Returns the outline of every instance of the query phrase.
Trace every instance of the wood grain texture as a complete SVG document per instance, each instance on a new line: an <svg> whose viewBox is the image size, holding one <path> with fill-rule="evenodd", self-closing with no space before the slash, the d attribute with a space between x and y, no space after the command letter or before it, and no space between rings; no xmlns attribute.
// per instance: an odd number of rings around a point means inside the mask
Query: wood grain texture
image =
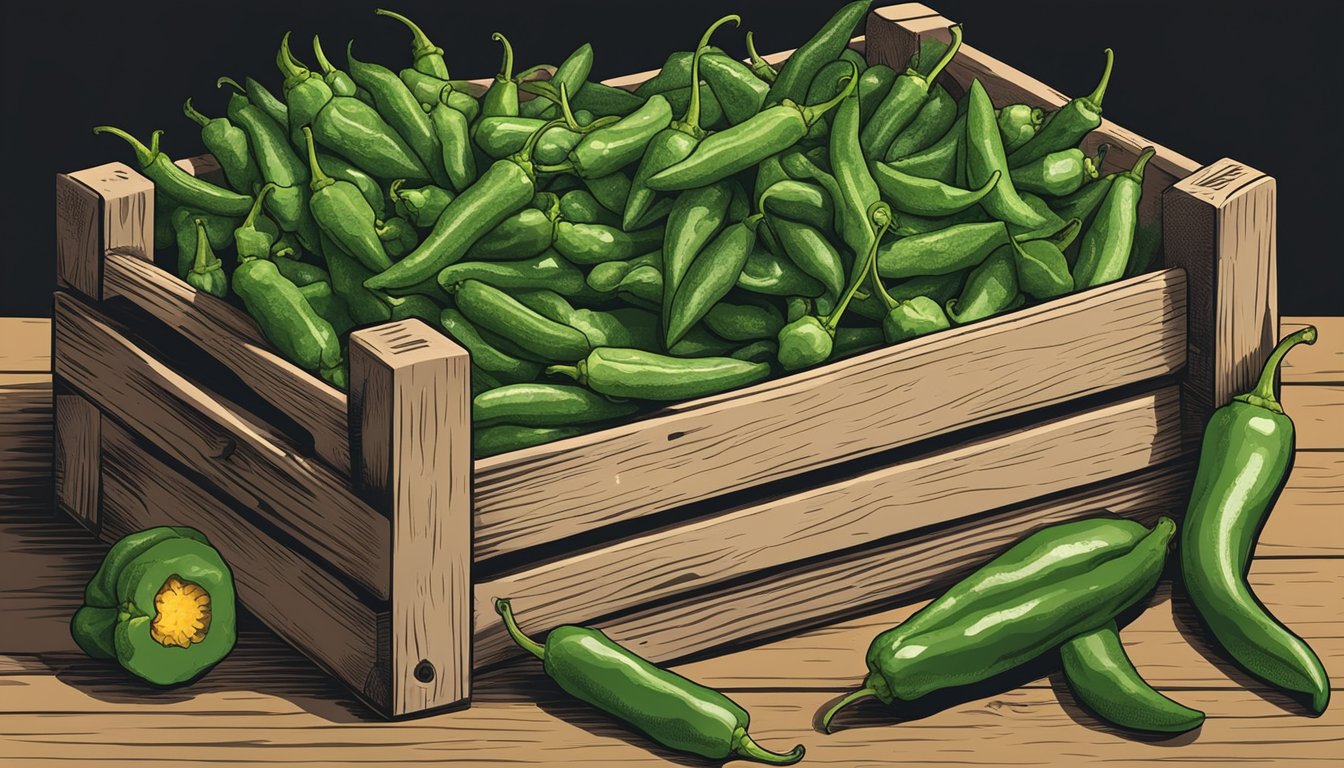
<svg viewBox="0 0 1344 768"><path fill-rule="evenodd" d="M222 168L215 157L207 153L175 160L173 163L190 174L216 184L227 184Z"/></svg>
<svg viewBox="0 0 1344 768"><path fill-rule="evenodd" d="M1072 492L1055 499L999 511L857 551L840 553L822 562L807 563L750 580L675 599L647 609L595 623L608 635L646 657L663 662L711 650L742 645L799 631L912 596L961 576L1023 535L1043 526L1098 513L1102 509L1137 519L1178 512L1189 486L1188 465L1178 463ZM522 628L538 635L550 627L518 609Z"/></svg>
<svg viewBox="0 0 1344 768"><path fill-rule="evenodd" d="M49 318L10 318L0 317L0 373L49 373L51 369L51 322Z"/></svg>
<svg viewBox="0 0 1344 768"><path fill-rule="evenodd" d="M125 164L115 162L69 174L58 174L56 182L57 234L57 278L59 283L95 300L103 299L102 259L106 252L124 253L135 258L147 260L152 258L154 223L152 182Z"/></svg>
<svg viewBox="0 0 1344 768"><path fill-rule="evenodd" d="M658 416L589 435L479 461L475 463L476 555L482 559L620 521L760 484L1085 395L1173 373L1182 368L1185 333L1184 274L1167 270L1047 303L1036 308L897 345L725 395L669 406Z"/></svg>
<svg viewBox="0 0 1344 768"><path fill-rule="evenodd" d="M1344 451L1344 385L1287 385L1280 388L1279 398L1285 412L1293 421L1296 431L1296 443L1298 451Z"/></svg>
<svg viewBox="0 0 1344 768"><path fill-rule="evenodd" d="M95 403L62 383L56 390L54 401L54 497L57 509L71 516L87 528L96 529L99 522L101 487L100 471L102 415Z"/></svg>
<svg viewBox="0 0 1344 768"><path fill-rule="evenodd" d="M53 416L52 384L50 372L0 373L0 512L28 508L49 506L52 500ZM9 357L10 364L18 364L18 354Z"/></svg>
<svg viewBox="0 0 1344 768"><path fill-rule="evenodd" d="M1266 357L1278 339L1277 282L1275 231L1276 184L1273 178L1235 161L1224 158L1190 175L1163 193L1163 240L1166 265L1185 268L1189 277L1189 348L1187 381L1183 394L1187 404L1184 432L1191 443L1196 444L1212 411L1252 386Z"/></svg>
<svg viewBox="0 0 1344 768"><path fill-rule="evenodd" d="M1317 343L1310 345L1299 345L1284 360L1281 366L1281 380L1283 384L1344 384L1344 317L1319 316L1315 317L1285 317L1280 321L1280 339L1307 325L1314 325L1319 333Z"/></svg>
<svg viewBox="0 0 1344 768"><path fill-rule="evenodd" d="M124 297L163 322L238 375L245 384L303 428L313 440L317 455L341 475L349 475L350 463L345 394L279 356L247 314L221 299L197 291L185 282L147 262L117 254L108 254L106 261L106 286L108 293Z"/></svg>
<svg viewBox="0 0 1344 768"><path fill-rule="evenodd" d="M1344 451L1314 451L1298 450L1291 474L1260 535L1255 553L1257 557L1305 557L1344 556L1344 522L1339 515L1344 508ZM1337 426L1344 413L1337 409L1335 418Z"/></svg>
<svg viewBox="0 0 1344 768"><path fill-rule="evenodd" d="M1175 386L1030 428L979 440L838 482L745 507L693 523L671 527L476 585L476 664L485 666L519 652L493 614L494 598L510 597L516 610L537 627L584 622L769 569L793 564L924 528L950 523L977 511L1003 508L1080 486L1151 468L1176 458L1180 450L1178 395ZM920 570L924 565L913 561L901 570Z"/></svg>
<svg viewBox="0 0 1344 768"><path fill-rule="evenodd" d="M135 345L119 324L68 294L56 294L56 373L111 416L156 444L170 456L305 545L333 567L385 600L390 582L385 560L391 541L388 521L355 496L343 480L321 463L307 459L290 443L244 410L182 376Z"/></svg>
<svg viewBox="0 0 1344 768"><path fill-rule="evenodd" d="M472 496L470 359L468 352L419 319L410 319L354 332L350 337L350 428L359 489L391 518L391 543L382 554L391 573L390 636L384 638L388 668L378 677L386 687L386 713L395 716L461 704L470 697L472 668L471 645Z"/></svg>
<svg viewBox="0 0 1344 768"><path fill-rule="evenodd" d="M301 555L281 545L188 477L148 452L130 432L109 420L103 432L104 458L102 472L103 499L101 536L108 543L135 531L161 525L186 525L203 532L229 565L234 576L239 602L282 638L361 694L377 663L378 615L349 587Z"/></svg>

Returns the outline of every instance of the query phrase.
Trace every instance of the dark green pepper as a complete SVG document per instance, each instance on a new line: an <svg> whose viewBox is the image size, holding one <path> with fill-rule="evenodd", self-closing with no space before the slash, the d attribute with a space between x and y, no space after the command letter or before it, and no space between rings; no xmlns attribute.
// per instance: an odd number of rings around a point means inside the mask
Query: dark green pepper
<svg viewBox="0 0 1344 768"><path fill-rule="evenodd" d="M814 184L786 178L771 184L757 195L757 210L767 215L771 214L821 230L830 230L834 225L834 207L829 195L820 187Z"/></svg>
<svg viewBox="0 0 1344 768"><path fill-rule="evenodd" d="M378 271L387 269L393 265L376 231L377 216L358 188L351 183L334 179L325 174L318 161L311 129L305 126L303 132L307 147L311 174L309 207L316 221L324 234L368 269Z"/></svg>
<svg viewBox="0 0 1344 768"><path fill-rule="evenodd" d="M547 368L547 373L567 375L598 393L609 397L659 401L677 401L703 397L756 383L766 378L771 370L767 364L717 357L677 358L640 350L605 347L594 349L574 365L555 365Z"/></svg>
<svg viewBox="0 0 1344 768"><path fill-rule="evenodd" d="M163 131L154 131L148 147L121 129L109 126L98 126L93 129L95 134L110 133L128 142L135 152L140 172L154 182L155 189L182 204L201 211L221 216L243 217L252 205L253 198L213 184L190 174L178 166L165 154L159 150L159 141Z"/></svg>
<svg viewBox="0 0 1344 768"><path fill-rule="evenodd" d="M665 345L670 348L720 300L733 288L756 242L756 231L761 215L755 214L739 222L727 225L693 259L674 293L666 330Z"/></svg>
<svg viewBox="0 0 1344 768"><path fill-rule="evenodd" d="M601 205L587 188L567 190L559 199L559 218L573 223L600 224L614 228L623 228L621 217Z"/></svg>
<svg viewBox="0 0 1344 768"><path fill-rule="evenodd" d="M284 357L305 370L318 372L323 378L341 388L346 385L342 354L338 335L333 326L313 309L298 286L282 275L274 262L260 258L243 258L232 274L233 289L264 335L281 353Z"/></svg>
<svg viewBox="0 0 1344 768"><path fill-rule="evenodd" d="M399 259L415 249L419 241L418 234L413 226L403 218L394 217L385 221L381 220L375 222L375 231L387 255L393 259Z"/></svg>
<svg viewBox="0 0 1344 768"><path fill-rule="evenodd" d="M334 95L355 97L367 104L376 107L372 95L365 89L356 84L349 74L335 67L327 58L321 45L319 35L313 35L313 53L323 74L323 79L331 89Z"/></svg>
<svg viewBox="0 0 1344 768"><path fill-rule="evenodd" d="M1087 157L1080 149L1074 148L1053 153L1032 162L1013 168L1010 175L1016 187L1029 192L1057 197L1072 194L1085 184L1098 178L1098 171L1108 145L1101 144L1096 157Z"/></svg>
<svg viewBox="0 0 1344 768"><path fill-rule="evenodd" d="M821 283L800 270L792 261L769 251L759 244L749 256L738 278L737 287L763 295L816 297L821 296L826 289Z"/></svg>
<svg viewBox="0 0 1344 768"><path fill-rule="evenodd" d="M1012 237L1011 241L1019 287L1024 294L1035 299L1047 299L1073 292L1074 284L1067 261L1062 251L1055 243L1045 239L1022 241Z"/></svg>
<svg viewBox="0 0 1344 768"><path fill-rule="evenodd" d="M1009 234L1003 222L991 221L956 225L940 230L901 238L882 245L877 254L878 273L884 278L901 278L925 275L942 275L977 266L995 250L1008 244Z"/></svg>
<svg viewBox="0 0 1344 768"><path fill-rule="evenodd" d="M711 308L704 316L704 323L714 334L729 341L746 342L768 339L773 340L778 334L784 324L784 319L777 308L768 303L744 304L736 304L721 302Z"/></svg>
<svg viewBox="0 0 1344 768"><path fill-rule="evenodd" d="M1014 252L1010 244L997 249L970 273L959 298L949 300L946 304L947 315L955 323L960 325L983 319L1020 307L1025 300L1019 289Z"/></svg>
<svg viewBox="0 0 1344 768"><path fill-rule="evenodd" d="M421 107L419 101L396 73L376 63L360 61L353 56L353 40L347 44L347 60L351 76L355 83L368 91L379 114L411 148L423 167L428 170L432 179L440 186L451 185L460 190L456 180L450 180L444 165L444 151L429 115ZM461 134L465 137L465 126Z"/></svg>
<svg viewBox="0 0 1344 768"><path fill-rule="evenodd" d="M653 136L669 126L672 118L672 110L666 99L659 95L654 95L637 110L621 120L586 133L568 153L567 162L556 165L541 165L538 169L545 172L571 171L582 178L599 178L612 174L641 157Z"/></svg>
<svg viewBox="0 0 1344 768"><path fill-rule="evenodd" d="M1180 551L1181 569L1187 593L1202 623L1218 647L1253 676L1306 699L1312 714L1324 712L1330 697L1330 681L1318 657L1302 639L1283 626L1254 595L1247 578L1256 539L1291 469L1294 449L1294 426L1275 396L1274 383L1282 359L1297 343L1315 344L1317 329L1310 325L1284 338L1267 358L1255 388L1214 411L1206 427L1194 486L1183 526Z"/></svg>
<svg viewBox="0 0 1344 768"><path fill-rule="evenodd" d="M733 186L726 182L718 182L707 186L686 191L678 195L668 216L663 242L663 274L664 294L662 302L662 316L664 328L668 327L676 292L695 258L726 224L733 191Z"/></svg>
<svg viewBox="0 0 1344 768"><path fill-rule="evenodd" d="M1005 151L1011 153L1030 140L1044 123L1046 118L1044 111L1026 104L1012 104L999 109L996 114L996 118Z"/></svg>
<svg viewBox="0 0 1344 768"><path fill-rule="evenodd" d="M993 191L1001 176L1000 172L994 171L978 189L968 190L955 187L934 179L928 179L908 174L890 165L874 161L870 164L872 175L882 192L883 197L897 210L917 215L935 217L955 214L977 204Z"/></svg>
<svg viewBox="0 0 1344 768"><path fill-rule="evenodd" d="M946 134L958 117L956 100L940 85L932 84L925 102L909 125L899 132L896 137L890 144L882 157L888 161L909 156L931 145Z"/></svg>
<svg viewBox="0 0 1344 768"><path fill-rule="evenodd" d="M401 14L382 9L376 9L375 14L389 17L403 23L412 34L411 53L415 70L424 74L445 80L450 79L449 71L445 61L443 49L433 44L421 28L413 21Z"/></svg>
<svg viewBox="0 0 1344 768"><path fill-rule="evenodd" d="M910 299L901 301L887 313L883 320L883 336L887 343L895 343L949 328L951 324L941 305L935 300L926 296L917 296Z"/></svg>
<svg viewBox="0 0 1344 768"><path fill-rule="evenodd" d="M468 251L467 258L479 260L519 260L535 257L551 247L555 239L559 209L558 199L550 193L539 193L533 203L541 202L546 208L529 206L503 220L493 229L480 238Z"/></svg>
<svg viewBox="0 0 1344 768"><path fill-rule="evenodd" d="M760 112L771 85L762 80L746 65L736 59L722 55L709 55L702 58L701 67L705 81L713 90L730 124L739 124Z"/></svg>
<svg viewBox="0 0 1344 768"><path fill-rule="evenodd" d="M586 224L558 221L554 228L554 248L572 263L587 266L612 261L622 261L658 249L664 242L664 228L658 227L630 232L600 224Z"/></svg>
<svg viewBox="0 0 1344 768"><path fill-rule="evenodd" d="M838 298L843 291L846 283L846 269L840 254L823 232L815 227L780 217L770 217L767 221L769 231L773 233L789 260L807 275L820 282L830 296Z"/></svg>
<svg viewBox="0 0 1344 768"><path fill-rule="evenodd" d="M1076 697L1090 710L1108 722L1130 729L1163 733L1182 733L1198 727L1205 721L1204 713L1184 706L1156 691L1143 680L1126 654L1121 644L1116 624L1113 620L1099 628L1075 637L1061 646L1060 655L1065 678Z"/></svg>
<svg viewBox="0 0 1344 768"><path fill-rule="evenodd" d="M899 134L913 122L928 98L931 84L949 63L959 49L962 38L961 25L954 25L948 29L952 40L934 67L927 73L909 68L897 78L862 130L860 140L864 157L870 160L886 158L888 149Z"/></svg>
<svg viewBox="0 0 1344 768"><path fill-rule="evenodd" d="M443 212L454 199L454 193L436 186L428 185L417 188L403 188L404 179L397 179L390 185L389 196L398 215L406 219L418 227L433 227Z"/></svg>
<svg viewBox="0 0 1344 768"><path fill-rule="evenodd" d="M85 589L84 603L71 620L71 634L82 650L95 659L116 658L125 669L148 682L162 687L194 680L229 654L236 640L236 606L232 572L205 537L193 528L157 527L130 534L115 543Z"/></svg>
<svg viewBox="0 0 1344 768"><path fill-rule="evenodd" d="M954 184L957 177L958 159L965 151L965 115L958 117L946 133L938 141L926 148L908 156L890 161L890 167L913 176L941 181L946 184Z"/></svg>
<svg viewBox="0 0 1344 768"><path fill-rule="evenodd" d="M996 172L1001 177L979 204L994 217L1012 226L1023 229L1037 229L1047 225L1048 221L1021 199L1009 175L1001 138L989 97L982 84L977 79L971 84L968 96L966 154L965 164L968 183L978 187L984 185Z"/></svg>
<svg viewBox="0 0 1344 768"><path fill-rule="evenodd" d="M193 107L191 99L187 99L183 107L185 115L201 126L202 142L219 164L230 186L235 190L248 194L261 185L261 176L249 148L246 132L236 126L226 117L208 118Z"/></svg>
<svg viewBox="0 0 1344 768"><path fill-rule="evenodd" d="M531 355L544 360L565 361L582 359L590 353L589 341L581 332L553 321L535 312L511 296L478 280L468 279L456 285L455 297L458 309L475 325L504 337Z"/></svg>
<svg viewBox="0 0 1344 768"><path fill-rule="evenodd" d="M573 97L571 105L575 110L585 110L599 117L615 116L624 117L633 113L646 103L645 99L626 90L597 82L584 82Z"/></svg>
<svg viewBox="0 0 1344 768"><path fill-rule="evenodd" d="M856 0L843 6L820 28L816 34L791 54L780 69L766 97L765 105L777 105L789 101L798 102L805 98L807 89L819 71L828 63L839 58L848 47L854 31L866 17L871 0Z"/></svg>
<svg viewBox="0 0 1344 768"><path fill-rule="evenodd" d="M195 242L195 257L192 265L185 277L185 281L197 290L218 297L224 297L228 291L228 277L223 268L223 264L213 252L205 228L204 219L194 219L193 223L196 231Z"/></svg>
<svg viewBox="0 0 1344 768"><path fill-rule="evenodd" d="M440 152L433 169L442 168L450 185L460 192L469 187L477 179L477 167L471 144L469 122L465 115L442 101L433 105L429 113L430 121Z"/></svg>
<svg viewBox="0 0 1344 768"><path fill-rule="evenodd" d="M612 401L581 387L566 385L535 383L523 383L503 386L474 398L472 405L472 421L474 426L482 427L500 423L532 427L555 427L589 423L626 417L638 411L638 406L632 403Z"/></svg>
<svg viewBox="0 0 1344 768"><path fill-rule="evenodd" d="M438 276L438 282L446 290L450 291L458 284L469 279L477 280L494 287L510 291L521 289L550 289L562 295L573 295L581 292L585 285L585 275L553 250L548 250L533 258L514 262L463 261L445 268Z"/></svg>
<svg viewBox="0 0 1344 768"><path fill-rule="evenodd" d="M1115 281L1123 277L1132 251L1142 190L1144 169L1156 152L1151 147L1145 149L1131 169L1116 176L1095 214L1095 218L1083 234L1078 257L1073 273L1076 288L1080 290Z"/></svg>
<svg viewBox="0 0 1344 768"><path fill-rule="evenodd" d="M1048 118L1032 138L1010 153L1007 158L1008 167L1016 168L1055 152L1077 146L1086 135L1101 125L1101 106L1113 67L1113 51L1108 48L1105 52L1106 62L1101 79L1092 93L1085 97L1075 98Z"/></svg>
<svg viewBox="0 0 1344 768"><path fill-rule="evenodd" d="M541 375L541 366L533 361L522 359L500 349L482 334L456 309L448 308L441 311L439 322L448 335L468 350L473 366L477 367L505 383L518 383L535 381Z"/></svg>

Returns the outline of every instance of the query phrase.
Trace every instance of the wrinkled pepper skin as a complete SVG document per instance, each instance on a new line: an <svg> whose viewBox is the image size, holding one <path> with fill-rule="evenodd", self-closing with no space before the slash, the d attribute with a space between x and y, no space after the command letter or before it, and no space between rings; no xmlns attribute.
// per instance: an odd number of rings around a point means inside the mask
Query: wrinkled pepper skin
<svg viewBox="0 0 1344 768"><path fill-rule="evenodd" d="M127 670L153 685L170 686L193 680L228 655L234 645L236 612L232 572L202 534L190 528L157 527L126 536L114 545L85 589L85 605L72 617L71 634L80 648L93 658L116 659Z"/></svg>

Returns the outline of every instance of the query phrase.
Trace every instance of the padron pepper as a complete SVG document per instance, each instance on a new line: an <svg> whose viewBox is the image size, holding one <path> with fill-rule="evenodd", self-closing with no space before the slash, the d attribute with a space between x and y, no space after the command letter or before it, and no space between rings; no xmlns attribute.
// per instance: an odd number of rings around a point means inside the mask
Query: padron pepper
<svg viewBox="0 0 1344 768"><path fill-rule="evenodd" d="M958 116L958 106L956 101L942 85L932 84L927 99L914 118L894 139L883 154L883 159L890 160L908 156L929 146L945 135Z"/></svg>
<svg viewBox="0 0 1344 768"><path fill-rule="evenodd" d="M727 225L692 260L674 294L665 335L665 346L672 347L721 299L733 288L756 242L756 229L763 215L755 214L740 221Z"/></svg>
<svg viewBox="0 0 1344 768"><path fill-rule="evenodd" d="M1071 194L1087 183L1097 179L1108 145L1103 144L1098 147L1098 154L1093 157L1086 156L1081 149L1073 148L1052 153L1042 158L1012 169L1010 175L1016 187L1027 192L1058 197Z"/></svg>
<svg viewBox="0 0 1344 768"><path fill-rule="evenodd" d="M570 376L580 384L608 397L658 401L676 401L703 397L756 383L765 379L770 373L770 365L722 357L679 358L641 350L603 347L593 350L574 365L554 365L547 368L547 373Z"/></svg>
<svg viewBox="0 0 1344 768"><path fill-rule="evenodd" d="M539 165L537 170L545 172L573 172L581 178L598 178L610 175L642 157L651 139L668 126L672 118L672 110L666 99L660 95L654 95L634 112L616 122L594 129L584 135L569 152L566 162L554 165ZM561 86L562 99L567 99L567 90Z"/></svg>
<svg viewBox="0 0 1344 768"><path fill-rule="evenodd" d="M327 58L321 45L319 35L313 35L313 53L323 74L323 79L331 89L334 94L340 96L352 96L376 108L372 95L365 89L356 84L348 73L335 67Z"/></svg>
<svg viewBox="0 0 1344 768"><path fill-rule="evenodd" d="M962 41L962 30L960 25L954 25L948 29L952 40L934 67L927 73L914 69L908 69L897 78L871 117L864 125L860 137L863 154L869 160L886 158L888 149L898 135L914 121L928 98L931 84L956 55Z"/></svg>
<svg viewBox="0 0 1344 768"><path fill-rule="evenodd" d="M1046 114L1042 109L1019 103L1005 106L996 112L996 119L1005 150L1010 154L1033 137L1046 120Z"/></svg>
<svg viewBox="0 0 1344 768"><path fill-rule="evenodd" d="M190 97L183 105L184 114L201 126L202 142L219 164L231 188L246 193L251 192L261 184L261 177L255 161L250 150L246 132L236 126L226 117L208 118L193 107Z"/></svg>
<svg viewBox="0 0 1344 768"><path fill-rule="evenodd" d="M1295 345L1316 343L1317 329L1309 325L1283 338L1266 360L1255 388L1216 410L1206 425L1194 486L1184 522L1180 550L1181 570L1186 590L1200 620L1218 646L1241 667L1263 681L1306 699L1313 715L1323 713L1330 699L1330 681L1319 659L1306 642L1274 618L1254 594L1246 578L1258 534L1290 472L1294 449L1294 426L1274 394L1274 381L1283 358Z"/></svg>
<svg viewBox="0 0 1344 768"><path fill-rule="evenodd" d="M797 102L805 98L807 89L817 74L826 64L839 58L848 47L855 30L866 17L872 0L856 0L841 7L813 36L786 59L774 80L765 100L767 106L781 104L787 101Z"/></svg>
<svg viewBox="0 0 1344 768"><path fill-rule="evenodd" d="M711 55L703 58L701 64L706 82L714 92L731 124L741 123L760 111L771 85L755 74L749 66L734 58L723 55Z"/></svg>
<svg viewBox="0 0 1344 768"><path fill-rule="evenodd" d="M228 277L223 268L223 264L211 248L203 219L194 219L193 224L196 230L195 243L195 257L191 268L185 277L186 282L199 291L218 297L224 297L228 291Z"/></svg>
<svg viewBox="0 0 1344 768"><path fill-rule="evenodd" d="M398 215L406 219L418 227L425 228L433 227L442 213L454 198L453 193L440 187L429 185L416 188L404 188L405 179L398 179L393 181L389 188L389 197Z"/></svg>
<svg viewBox="0 0 1344 768"><path fill-rule="evenodd" d="M1139 674L1126 654L1120 640L1116 623L1112 620L1101 627L1073 638L1061 646L1060 655L1065 678L1074 694L1085 706L1107 722L1129 729L1162 733L1182 733L1198 727L1205 721L1204 713L1185 706L1154 690Z"/></svg>
<svg viewBox="0 0 1344 768"><path fill-rule="evenodd" d="M496 424L512 424L531 427L562 427L626 417L638 411L638 406L627 401L612 401L579 386L541 383L522 383L502 386L472 399L472 421L475 428Z"/></svg>
<svg viewBox="0 0 1344 768"><path fill-rule="evenodd" d="M412 35L411 52L414 70L426 75L445 80L450 78L449 70L444 59L444 50L434 44L415 22L401 14L383 9L375 9L375 14L391 18L405 25Z"/></svg>
<svg viewBox="0 0 1344 768"><path fill-rule="evenodd" d="M599 630L571 625L560 626L550 630L543 645L526 636L516 624L509 599L496 599L495 605L513 642L543 662L545 673L570 695L622 720L664 746L715 760L734 758L757 760L772 765L791 765L802 758L805 750L800 744L787 754L775 753L758 746L746 732L750 719L747 712L723 694L656 666L612 641Z"/></svg>
<svg viewBox="0 0 1344 768"><path fill-rule="evenodd" d="M311 175L309 207L322 231L347 253L355 257L368 269L378 271L391 267L392 263L376 231L377 216L359 189L353 184L332 178L324 173L318 161L311 128L304 126L302 131L307 147Z"/></svg>
<svg viewBox="0 0 1344 768"><path fill-rule="evenodd" d="M161 192L181 204L211 214L236 217L245 215L252 204L253 198L211 183L188 173L173 163L172 159L158 149L163 130L154 130L148 147L123 130L110 126L98 126L93 129L94 134L110 133L121 138L130 144L136 155L140 172L154 182L156 192Z"/></svg>
<svg viewBox="0 0 1344 768"><path fill-rule="evenodd" d="M588 79L593 64L594 54L591 44L584 43L568 56L555 70L546 84L555 92L557 100L535 98L520 105L520 114L526 117L537 117L552 119L559 114L559 94L562 88L569 93L577 93Z"/></svg>
<svg viewBox="0 0 1344 768"><path fill-rule="evenodd" d="M984 87L978 79L972 82L969 90L966 123L965 165L967 182L977 188L983 185L997 172L1000 176L998 182L980 202L981 206L996 218L1018 229L1037 229L1046 225L1049 220L1037 212L1020 197L1009 174L1001 137L996 123L992 104Z"/></svg>
<svg viewBox="0 0 1344 768"><path fill-rule="evenodd" d="M86 587L83 606L72 616L71 635L82 650L95 659L116 659L127 670L150 683L162 686L177 685L198 677L229 654L236 639L236 607L232 572L202 534L194 529L182 527L157 527L130 534L115 543Z"/></svg>
<svg viewBox="0 0 1344 768"><path fill-rule="evenodd" d="M1086 520L1054 526L1031 535L957 584L904 623L879 635L871 642L866 658L869 671L861 688L846 696L824 714L821 724L826 731L840 709L859 699L872 696L889 705L898 700L912 701L938 690L979 682L1019 666L1075 637L1103 626L1155 587L1177 526L1165 516L1143 537L1136 537L1131 526L1104 520Z"/></svg>
<svg viewBox="0 0 1344 768"><path fill-rule="evenodd" d="M396 73L376 63L360 61L353 56L354 40L347 43L347 60L352 79L370 94L377 112L412 149L416 157L437 185L458 187L454 180L450 180L443 161L443 149L433 123L421 106L419 101ZM465 141L465 127L460 135L460 140ZM441 98L434 103L443 104Z"/></svg>
<svg viewBox="0 0 1344 768"><path fill-rule="evenodd" d="M1008 154L1007 160L1009 168L1016 168L1054 152L1076 147L1086 135L1101 125L1102 102L1113 69L1114 55L1112 50L1108 48L1104 51L1106 61L1101 79L1092 93L1087 96L1073 99L1049 117L1030 139Z"/></svg>
<svg viewBox="0 0 1344 768"><path fill-rule="evenodd" d="M1146 166L1156 152L1150 146L1142 152L1131 169L1116 176L1098 207L1093 220L1083 235L1073 274L1075 285L1080 290L1115 281L1123 277L1132 251L1138 219L1138 207L1142 195L1143 175Z"/></svg>

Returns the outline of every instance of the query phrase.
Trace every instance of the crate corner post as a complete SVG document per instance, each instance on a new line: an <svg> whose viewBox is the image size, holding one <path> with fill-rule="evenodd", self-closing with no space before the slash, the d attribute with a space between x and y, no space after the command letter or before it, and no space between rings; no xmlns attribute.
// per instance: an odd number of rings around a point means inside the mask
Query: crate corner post
<svg viewBox="0 0 1344 768"><path fill-rule="evenodd" d="M909 2L872 8L867 19L865 33L865 55L870 65L883 64L901 73L907 68L912 56L919 52L922 40L926 37L932 37L947 43L950 39L948 29L953 23L941 16L939 12L921 3Z"/></svg>
<svg viewBox="0 0 1344 768"><path fill-rule="evenodd" d="M144 260L152 260L154 249L154 187L151 181L123 163L114 162L92 168L56 176L56 259L58 289L73 290L95 302L104 299L103 265L104 255L109 252L126 253Z"/></svg>
<svg viewBox="0 0 1344 768"><path fill-rule="evenodd" d="M1278 330L1276 228L1277 185L1274 178L1235 160L1224 158L1198 169L1166 190L1162 198L1163 246L1166 265L1186 269L1188 282L1189 333L1188 370L1182 398L1187 405L1183 429L1187 442L1196 446L1211 412L1253 385L1264 362L1277 341Z"/></svg>
<svg viewBox="0 0 1344 768"><path fill-rule="evenodd" d="M472 476L469 363L467 352L420 320L405 320L356 331L349 339L349 419L354 483L359 493L391 518L392 538L387 560L391 575L390 609L379 638L380 681L371 680L365 691L392 717L464 705L470 701L472 658Z"/></svg>

